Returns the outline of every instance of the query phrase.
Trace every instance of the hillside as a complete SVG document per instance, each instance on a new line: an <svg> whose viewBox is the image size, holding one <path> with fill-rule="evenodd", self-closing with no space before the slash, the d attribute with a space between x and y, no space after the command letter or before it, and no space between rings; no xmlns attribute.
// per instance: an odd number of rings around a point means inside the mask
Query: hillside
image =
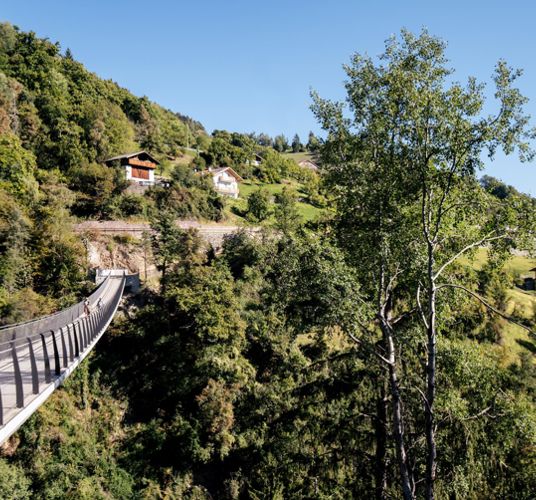
<svg viewBox="0 0 536 500"><path fill-rule="evenodd" d="M5 23L0 26L0 132L12 134L18 138L22 147L34 154L40 168L52 169L57 167L63 172L82 163L99 162L110 156L140 149L148 149L160 157L177 154L179 148L199 135L205 134L203 127L192 119L174 113L152 102L146 97L137 97L111 80L102 80L96 75L86 70L82 64L74 60L69 50L62 54L59 44L37 38L35 34L21 32L9 24Z"/></svg>

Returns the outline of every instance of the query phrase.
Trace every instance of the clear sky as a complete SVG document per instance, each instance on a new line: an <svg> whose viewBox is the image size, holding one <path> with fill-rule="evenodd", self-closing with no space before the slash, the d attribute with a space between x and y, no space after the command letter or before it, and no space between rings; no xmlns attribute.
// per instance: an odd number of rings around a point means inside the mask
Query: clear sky
<svg viewBox="0 0 536 500"><path fill-rule="evenodd" d="M461 81L471 74L489 83L495 62L500 58L526 70L519 86L531 100L527 108L536 121L536 59L534 55L534 24L536 17L536 2L528 0L452 0L448 1L392 0L296 0L292 1L220 0L177 1L101 0L1 0L0 18L70 48L75 58L102 77L112 79L138 95L146 95L152 100L201 121L209 132L215 129L248 132L283 133L291 138L296 131L304 139L309 130L320 132L310 109L309 89L314 88L324 97L342 100L344 75L341 67L355 51L374 56L382 52L385 38L404 27L417 32L424 26L448 42L447 54ZM536 164L521 165L516 157L499 157L486 171L523 191L536 195Z"/></svg>

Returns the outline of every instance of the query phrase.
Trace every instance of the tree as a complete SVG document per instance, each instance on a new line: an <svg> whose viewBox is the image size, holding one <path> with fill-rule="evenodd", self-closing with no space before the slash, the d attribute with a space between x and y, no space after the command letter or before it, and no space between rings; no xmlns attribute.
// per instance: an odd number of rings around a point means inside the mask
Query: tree
<svg viewBox="0 0 536 500"><path fill-rule="evenodd" d="M283 179L290 176L294 176L302 170L294 161L271 149L267 149L262 152L263 161L255 169L255 174L261 181L270 183L279 182Z"/></svg>
<svg viewBox="0 0 536 500"><path fill-rule="evenodd" d="M70 180L69 186L79 192L75 210L79 213L85 215L96 215L99 217L103 217L107 211L113 193L119 191L118 187L123 187L120 182L119 186L115 183L118 179L117 172L123 173L119 167L112 168L95 163L88 164L70 169L68 173Z"/></svg>
<svg viewBox="0 0 536 500"><path fill-rule="evenodd" d="M269 217L270 213L270 198L269 194L266 190L258 189L250 194L247 201L247 211L246 215L249 220L256 222L261 222L265 220Z"/></svg>
<svg viewBox="0 0 536 500"><path fill-rule="evenodd" d="M317 152L319 148L320 144L320 142L313 132L311 131L310 130L308 137L308 141L306 147L308 151L313 152Z"/></svg>
<svg viewBox="0 0 536 500"><path fill-rule="evenodd" d="M256 141L260 146L267 147L272 147L273 145L273 141L271 137L267 134L263 133L261 133L256 137Z"/></svg>
<svg viewBox="0 0 536 500"><path fill-rule="evenodd" d="M293 153L297 153L301 151L302 149L302 145L299 138L298 134L295 134L293 138L291 148L292 146L292 151Z"/></svg>
<svg viewBox="0 0 536 500"><path fill-rule="evenodd" d="M409 457L404 430L404 416L398 373L400 366L397 346L409 320L424 334L425 356L421 361L425 366L423 387L414 387L421 396L425 426L426 452L423 497L434 498L437 457L435 402L437 387L437 333L447 332L448 318L442 311L459 297L452 291L467 293L478 300L479 296L461 283L455 273L450 273L457 260L480 246L490 245L503 253L522 229L534 230L535 217L521 212L519 204L500 204L480 189L475 174L482 166L481 154L487 152L491 159L499 147L508 154L518 149L522 160L531 159L532 154L527 141L533 136L522 108L526 100L513 85L521 73L510 69L502 60L497 64L494 77L499 110L495 116L483 116L484 96L482 86L471 77L466 86L448 83L451 73L444 55L445 43L424 31L418 37L403 30L400 39L391 38L379 63L357 54L345 68L348 78L346 85L351 118L345 117L343 104L326 101L314 95L313 110L329 137L322 151L334 186L344 198L339 199L341 237L355 253L364 269L369 269L370 297L376 305L376 315L383 334L383 345L379 357L388 369L391 391L393 425L404 498L414 498L418 487L413 465L415 457ZM372 241L378 257L369 258L357 247ZM361 187L356 188L355 178L360 178Z"/></svg>
<svg viewBox="0 0 536 500"><path fill-rule="evenodd" d="M286 233L295 229L300 218L296 205L296 194L284 186L283 190L275 195L275 206L274 210L275 222L276 227Z"/></svg>
<svg viewBox="0 0 536 500"><path fill-rule="evenodd" d="M165 296L168 279L168 273L187 256L194 255L200 246L199 240L193 232L180 229L175 222L175 216L171 211L161 210L151 224L154 233L152 237L152 248L158 269L162 274L160 282L162 294Z"/></svg>
<svg viewBox="0 0 536 500"><path fill-rule="evenodd" d="M274 138L273 147L276 151L282 153L288 150L289 147L287 138L282 134L278 135Z"/></svg>
<svg viewBox="0 0 536 500"><path fill-rule="evenodd" d="M36 168L36 163L35 156L30 152L24 149L18 137L12 134L9 133L0 135L0 185L8 190L20 199L30 204L34 202L37 196L38 187L34 175Z"/></svg>

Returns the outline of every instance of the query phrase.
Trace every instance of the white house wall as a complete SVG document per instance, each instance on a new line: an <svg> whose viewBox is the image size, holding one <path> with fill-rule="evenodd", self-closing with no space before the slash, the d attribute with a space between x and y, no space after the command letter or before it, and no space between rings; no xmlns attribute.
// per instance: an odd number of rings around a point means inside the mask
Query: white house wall
<svg viewBox="0 0 536 500"><path fill-rule="evenodd" d="M236 199L238 196L239 191L238 184L236 180L233 176L229 175L225 172L224 172L213 177L213 180L216 191L222 194L230 196Z"/></svg>

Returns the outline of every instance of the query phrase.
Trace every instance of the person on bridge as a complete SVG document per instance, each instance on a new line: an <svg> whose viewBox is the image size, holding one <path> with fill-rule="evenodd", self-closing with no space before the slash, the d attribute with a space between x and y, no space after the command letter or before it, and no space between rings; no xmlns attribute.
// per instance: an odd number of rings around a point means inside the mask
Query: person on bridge
<svg viewBox="0 0 536 500"><path fill-rule="evenodd" d="M102 307L102 297L99 297L98 301L97 302L97 309L100 311Z"/></svg>
<svg viewBox="0 0 536 500"><path fill-rule="evenodd" d="M89 316L90 314L90 303L89 298L86 298L84 301L84 312L86 316Z"/></svg>

